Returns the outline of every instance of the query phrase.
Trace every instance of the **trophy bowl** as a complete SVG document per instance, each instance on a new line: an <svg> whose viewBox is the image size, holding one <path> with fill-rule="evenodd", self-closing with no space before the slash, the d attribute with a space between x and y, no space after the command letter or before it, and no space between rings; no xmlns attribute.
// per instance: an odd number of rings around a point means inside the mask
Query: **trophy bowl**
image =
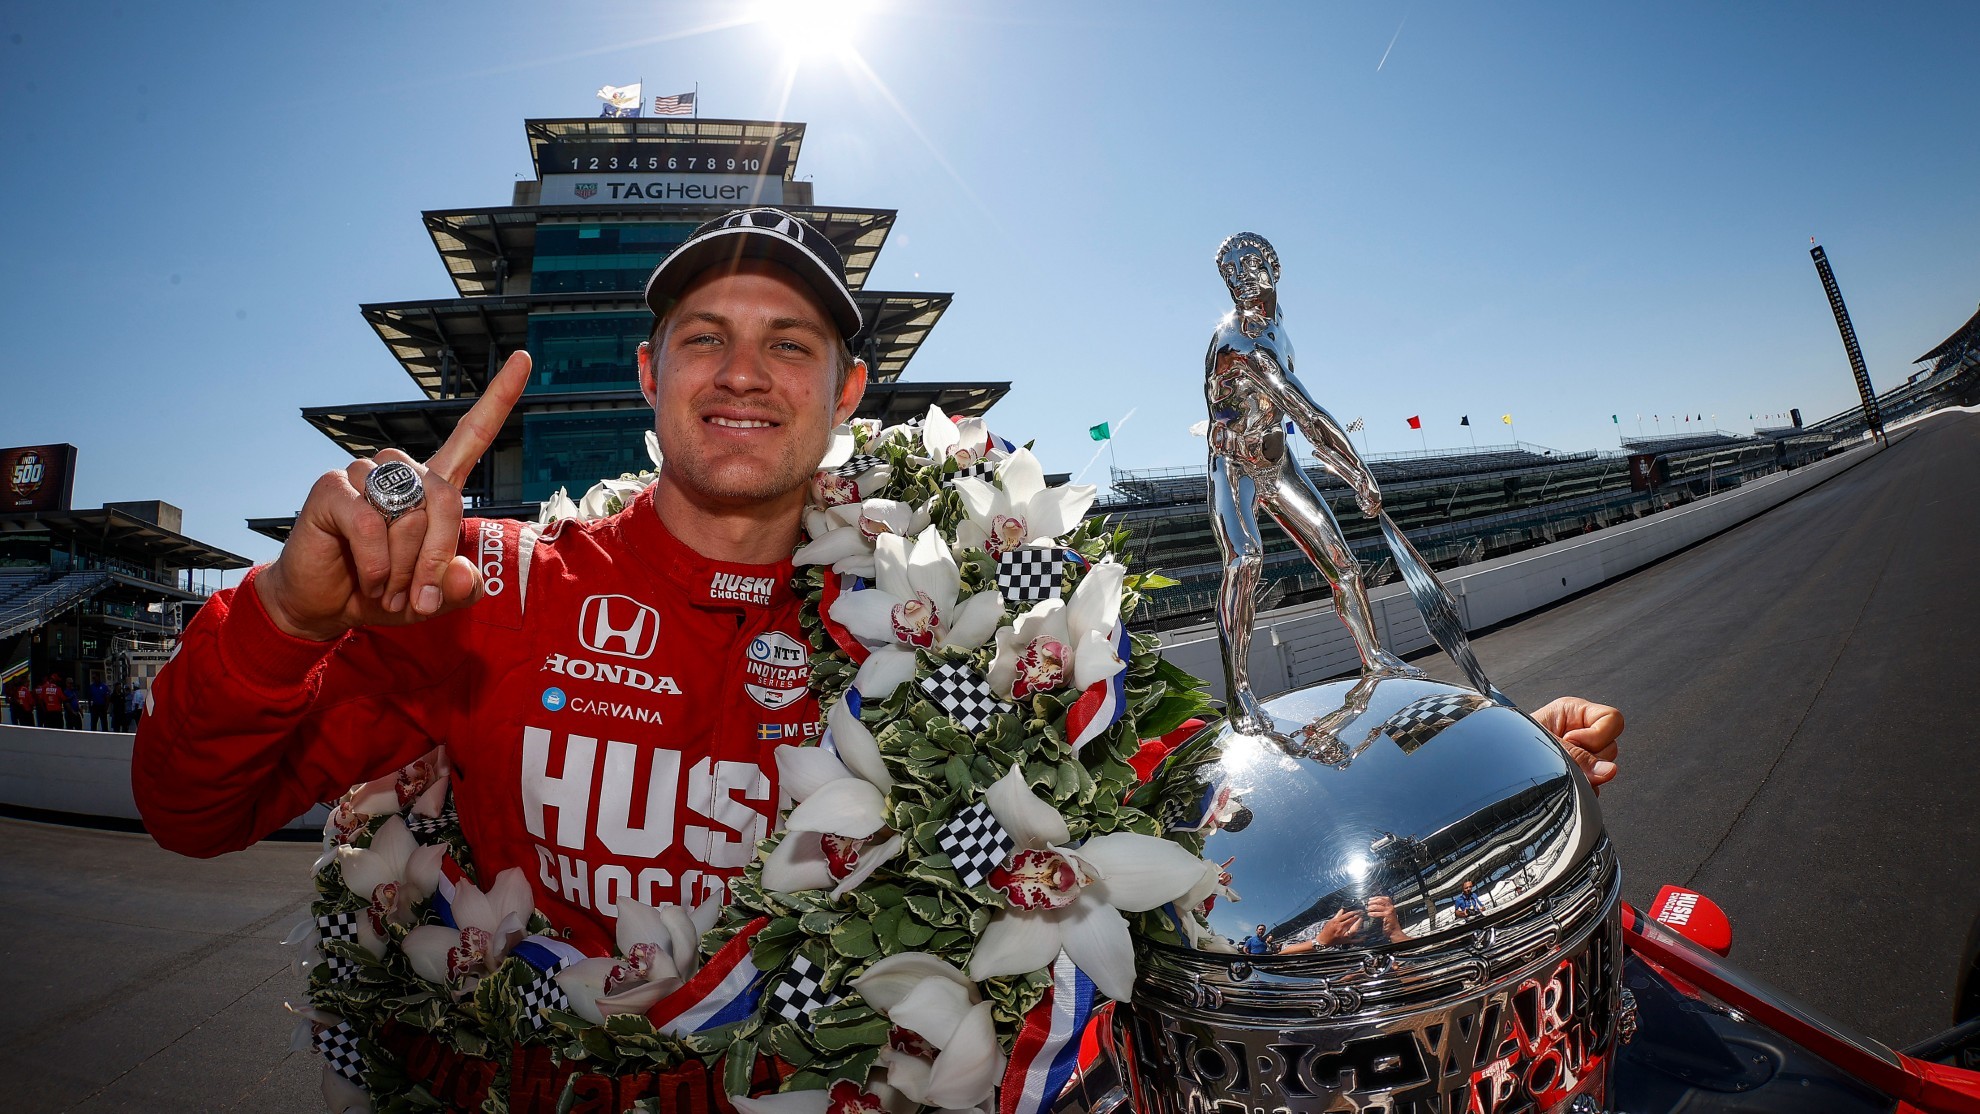
<svg viewBox="0 0 1980 1114"><path fill-rule="evenodd" d="M1391 672L1303 688L1263 702L1268 729L1241 734L1220 723L1181 745L1157 775L1166 801L1188 801L1179 824L1206 833L1205 858L1225 865L1230 882L1175 935L1138 940L1135 998L1115 1015L1115 1045L1136 1111L1465 1111L1593 1109L1606 1099L1620 978L1619 875L1591 785L1553 737L1527 715L1467 688Z"/></svg>

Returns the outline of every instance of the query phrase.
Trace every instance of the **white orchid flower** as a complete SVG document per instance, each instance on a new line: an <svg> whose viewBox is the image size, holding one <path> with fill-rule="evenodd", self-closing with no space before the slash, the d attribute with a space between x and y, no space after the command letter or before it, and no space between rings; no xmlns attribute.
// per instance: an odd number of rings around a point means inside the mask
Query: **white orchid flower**
<svg viewBox="0 0 1980 1114"><path fill-rule="evenodd" d="M1095 485L1068 485L1046 488L1042 467L1028 449L1020 448L995 469L1001 488L976 477L959 477L954 486L962 498L969 518L955 531L958 549L983 548L994 558L1026 544L1051 543L1078 524L1098 494Z"/></svg>
<svg viewBox="0 0 1980 1114"><path fill-rule="evenodd" d="M731 1095L729 1100L741 1114L912 1114L918 1108L900 1092L886 1083L872 1080L863 1084L849 1079L839 1079L830 1088L783 1092L760 1096Z"/></svg>
<svg viewBox="0 0 1980 1114"><path fill-rule="evenodd" d="M570 999L572 1010L595 1024L603 1024L608 1015L632 1013L642 1014L693 976L700 966L699 937L714 926L720 911L720 899L712 899L689 911L671 904L654 907L628 898L617 903L616 941L620 957L591 957L560 970L554 978Z"/></svg>
<svg viewBox="0 0 1980 1114"><path fill-rule="evenodd" d="M578 503L578 517L583 521L602 519L618 513L633 502L653 478L623 477L602 479L592 487Z"/></svg>
<svg viewBox="0 0 1980 1114"><path fill-rule="evenodd" d="M776 751L780 785L798 803L785 820L786 835L763 865L762 885L777 894L830 887L835 898L853 889L901 852L905 844L901 834L885 831L885 796L895 785L882 760L875 738L842 699L828 711L827 722L834 747L782 745Z"/></svg>
<svg viewBox="0 0 1980 1114"><path fill-rule="evenodd" d="M952 965L928 953L905 952L880 960L852 982L863 998L895 1026L880 1054L880 1063L887 1071L886 1081L910 1099L926 1106L952 1110L972 1109L988 1101L1004 1071L1005 1058L997 1040L992 1013L995 1004L984 1000L976 985Z"/></svg>
<svg viewBox="0 0 1980 1114"><path fill-rule="evenodd" d="M346 843L375 816L412 809L419 816L437 817L444 807L450 770L445 747L436 748L391 774L354 787L332 809L325 826L325 848L330 849ZM316 870L329 861L329 855L317 861Z"/></svg>
<svg viewBox="0 0 1980 1114"><path fill-rule="evenodd" d="M919 534L910 548L905 538L887 532L875 539L875 586L838 596L830 610L830 617L873 648L853 682L866 699L885 700L916 672L915 648L973 650L990 639L1003 619L1002 594L992 588L958 602L961 578L957 564L936 528L931 525Z"/></svg>
<svg viewBox="0 0 1980 1114"><path fill-rule="evenodd" d="M874 552L875 541L883 532L912 538L931 523L930 510L894 500L869 499L809 511L805 519L808 542L796 551L793 560L796 565L828 564L834 571L872 579L876 571Z"/></svg>
<svg viewBox="0 0 1980 1114"><path fill-rule="evenodd" d="M657 438L657 431L651 427L644 431L644 446L656 472L663 466L663 456Z"/></svg>
<svg viewBox="0 0 1980 1114"><path fill-rule="evenodd" d="M540 504L537 525L546 527L554 522L579 516L579 505L570 498L565 487L561 487Z"/></svg>
<svg viewBox="0 0 1980 1114"><path fill-rule="evenodd" d="M970 956L969 976L976 980L1034 972L1053 962L1062 949L1110 999L1130 1001L1134 976L1133 954L1127 922L1120 912L1145 912L1195 890L1210 864L1173 843L1156 837L1122 832L1092 837L1075 850L1064 846L1071 840L1067 824L1058 811L1030 791L1016 766L985 792L988 809L1016 841L1017 849L987 880L990 886L1001 891L1011 907L994 915Z"/></svg>
<svg viewBox="0 0 1980 1114"><path fill-rule="evenodd" d="M1116 654L1110 637L1120 620L1125 567L1109 558L1092 564L1068 600L1048 599L1033 605L1011 625L997 631L997 650L986 680L1001 699L1023 699L1034 693L1070 687L1073 692L1084 692L1090 685L1110 679L1126 667Z"/></svg>
<svg viewBox="0 0 1980 1114"><path fill-rule="evenodd" d="M851 423L844 423L835 427L830 433L826 452L816 466L818 470L832 469L844 464L854 455L857 447L857 440Z"/></svg>
<svg viewBox="0 0 1980 1114"><path fill-rule="evenodd" d="M923 452L913 458L923 464L954 460L959 467L966 467L983 459L990 449L990 434L981 418L950 419L938 405L931 405L922 423L920 437Z"/></svg>
<svg viewBox="0 0 1980 1114"><path fill-rule="evenodd" d="M496 971L511 950L523 938L534 904L530 882L520 867L510 867L499 874L486 892L465 881L458 883L450 904L456 928L428 924L412 930L401 944L414 971L427 981L451 988L457 998L470 994L483 975Z"/></svg>
<svg viewBox="0 0 1980 1114"><path fill-rule="evenodd" d="M428 897L437 887L445 845L420 846L400 816L391 816L373 835L369 848L340 847L335 854L343 880L352 893L371 903L356 923L358 939L375 957L384 957L389 924L406 925L412 923L414 903Z"/></svg>

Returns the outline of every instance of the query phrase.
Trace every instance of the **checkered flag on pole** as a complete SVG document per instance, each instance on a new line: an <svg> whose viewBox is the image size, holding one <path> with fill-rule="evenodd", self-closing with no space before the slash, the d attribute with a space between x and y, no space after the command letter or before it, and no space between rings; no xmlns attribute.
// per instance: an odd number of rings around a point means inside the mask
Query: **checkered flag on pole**
<svg viewBox="0 0 1980 1114"><path fill-rule="evenodd" d="M825 973L823 969L800 952L793 953L789 967L766 991L764 1004L771 1013L794 1023L811 1026L810 1015L841 1000L842 994L826 991L823 984Z"/></svg>
<svg viewBox="0 0 1980 1114"><path fill-rule="evenodd" d="M356 1032L348 1022L340 1019L336 1025L319 1027L313 1031L313 1045L336 1073L355 1084L363 1085L364 1060L358 1048Z"/></svg>
<svg viewBox="0 0 1980 1114"><path fill-rule="evenodd" d="M358 938L357 918L361 915L353 910L320 915L315 918L318 935L326 942L334 940L356 942ZM356 964L324 947L323 952L333 980L345 981L355 976Z"/></svg>
<svg viewBox="0 0 1980 1114"><path fill-rule="evenodd" d="M994 714L1010 710L1010 706L997 698L985 680L969 664L950 662L942 665L918 681L918 685L938 707L964 731L973 734L983 730Z"/></svg>
<svg viewBox="0 0 1980 1114"><path fill-rule="evenodd" d="M1061 597L1065 559L1060 550L1052 546L1019 546L1000 555L997 560L996 582L999 590L1010 604L1019 605Z"/></svg>
<svg viewBox="0 0 1980 1114"><path fill-rule="evenodd" d="M938 834L937 845L948 856L959 879L966 886L976 886L985 880L992 870L1004 864L1015 850L1015 839L991 814L985 802L979 800L946 823Z"/></svg>
<svg viewBox="0 0 1980 1114"><path fill-rule="evenodd" d="M1472 712L1488 705L1490 701L1481 696L1470 693L1438 693L1414 700L1400 708L1383 722L1378 730L1393 739L1407 754Z"/></svg>

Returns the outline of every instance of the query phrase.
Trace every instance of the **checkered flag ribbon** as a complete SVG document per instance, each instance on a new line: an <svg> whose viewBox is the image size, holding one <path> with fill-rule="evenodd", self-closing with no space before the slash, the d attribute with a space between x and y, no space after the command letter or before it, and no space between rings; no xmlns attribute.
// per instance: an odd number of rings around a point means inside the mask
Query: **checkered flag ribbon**
<svg viewBox="0 0 1980 1114"><path fill-rule="evenodd" d="M940 666L918 682L919 686L944 713L966 732L973 734L982 730L996 713L1009 710L1009 705L997 699L987 682L969 664L950 662Z"/></svg>
<svg viewBox="0 0 1980 1114"><path fill-rule="evenodd" d="M445 833L458 827L458 816L450 802L442 813L435 817L423 817L409 812L404 815L404 822L418 843L427 844L441 841Z"/></svg>
<svg viewBox="0 0 1980 1114"><path fill-rule="evenodd" d="M364 1060L358 1048L356 1032L346 1020L340 1020L336 1025L320 1027L313 1031L313 1045L337 1074L358 1085L363 1086Z"/></svg>
<svg viewBox="0 0 1980 1114"><path fill-rule="evenodd" d="M1470 713L1489 704L1484 697L1468 693L1439 693L1419 698L1404 705L1382 723L1379 730L1390 737L1407 753L1414 750Z"/></svg>
<svg viewBox="0 0 1980 1114"><path fill-rule="evenodd" d="M854 478L866 471L883 463L883 458L865 454L855 454L842 464L830 469L832 474L849 479Z"/></svg>
<svg viewBox="0 0 1980 1114"><path fill-rule="evenodd" d="M570 1011L572 1007L567 994L555 980L555 971L543 971L530 966L527 974L517 983L522 1002L524 1015L531 1029L541 1031L548 1023L544 1015L544 1010Z"/></svg>
<svg viewBox="0 0 1980 1114"><path fill-rule="evenodd" d="M362 914L352 911L344 911L315 917L318 935L325 941L338 940L355 942L358 938L357 919ZM344 981L354 976L356 965L351 961L326 949L324 953L333 981Z"/></svg>
<svg viewBox="0 0 1980 1114"><path fill-rule="evenodd" d="M986 454L986 456L967 466L960 468L953 474L942 479L943 484L952 486L956 480L966 477L989 478L1002 462L1002 458L993 458Z"/></svg>
<svg viewBox="0 0 1980 1114"><path fill-rule="evenodd" d="M1065 560L1060 549L1052 546L1020 546L998 556L996 577L997 585L1004 598L1014 606L1060 597Z"/></svg>
<svg viewBox="0 0 1980 1114"><path fill-rule="evenodd" d="M811 1027L810 1014L842 1000L843 994L825 992L823 986L824 970L800 952L793 955L789 966L765 993L764 1006L771 1013L807 1028Z"/></svg>
<svg viewBox="0 0 1980 1114"><path fill-rule="evenodd" d="M945 823L937 838L937 845L948 856L959 879L966 886L976 886L985 880L992 870L1004 864L1016 849L1015 839L991 814L985 802L980 800Z"/></svg>

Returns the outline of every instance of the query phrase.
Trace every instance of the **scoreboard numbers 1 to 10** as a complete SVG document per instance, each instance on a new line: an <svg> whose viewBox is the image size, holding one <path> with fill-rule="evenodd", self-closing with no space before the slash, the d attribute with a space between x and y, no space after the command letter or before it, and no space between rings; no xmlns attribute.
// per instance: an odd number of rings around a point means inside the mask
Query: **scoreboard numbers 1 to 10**
<svg viewBox="0 0 1980 1114"><path fill-rule="evenodd" d="M568 159L570 171L697 171L706 173L725 172L758 172L762 170L762 160L755 158L721 158L709 156L603 156L573 157Z"/></svg>

